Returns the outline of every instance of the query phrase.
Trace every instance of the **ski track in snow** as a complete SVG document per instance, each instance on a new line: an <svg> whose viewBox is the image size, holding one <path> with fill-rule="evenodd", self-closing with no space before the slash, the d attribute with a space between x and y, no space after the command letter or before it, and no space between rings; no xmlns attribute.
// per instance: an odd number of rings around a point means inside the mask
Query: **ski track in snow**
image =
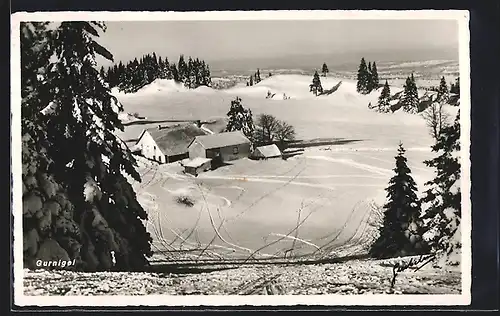
<svg viewBox="0 0 500 316"><path fill-rule="evenodd" d="M339 163L367 171L384 176L390 175L394 172L391 170L378 167L375 167L370 165L357 162L354 161L350 159L340 158L334 158L326 156L312 156L306 155L305 157L309 158L310 159L316 159L328 161L336 163Z"/></svg>

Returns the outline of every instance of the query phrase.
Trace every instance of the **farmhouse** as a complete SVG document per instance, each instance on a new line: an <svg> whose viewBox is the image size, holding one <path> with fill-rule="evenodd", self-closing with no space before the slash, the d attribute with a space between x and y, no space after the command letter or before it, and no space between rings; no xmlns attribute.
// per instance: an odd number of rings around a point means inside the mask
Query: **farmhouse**
<svg viewBox="0 0 500 316"><path fill-rule="evenodd" d="M169 163L188 158L188 146L196 136L207 135L204 131L193 124L185 124L169 127L161 127L146 129L142 132L135 146L144 157L163 163Z"/></svg>
<svg viewBox="0 0 500 316"><path fill-rule="evenodd" d="M225 162L238 159L248 157L250 153L250 149L251 141L240 131L235 131L233 132L225 132L216 134L200 136L196 136L188 146L189 158L193 159L197 157L213 159L212 160L215 165Z"/></svg>
<svg viewBox="0 0 500 316"><path fill-rule="evenodd" d="M263 159L281 157L282 155L278 147L274 144L270 145L262 146L256 148L252 154L252 158L259 159Z"/></svg>

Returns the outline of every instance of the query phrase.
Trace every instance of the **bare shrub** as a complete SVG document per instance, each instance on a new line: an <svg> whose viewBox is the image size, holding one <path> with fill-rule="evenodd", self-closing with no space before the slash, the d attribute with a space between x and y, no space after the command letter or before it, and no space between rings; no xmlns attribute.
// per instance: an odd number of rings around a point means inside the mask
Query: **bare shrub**
<svg viewBox="0 0 500 316"><path fill-rule="evenodd" d="M186 205L184 206L190 207L194 206L195 202L195 201L192 197L184 195L178 195L175 199L177 203L178 203L182 205Z"/></svg>
<svg viewBox="0 0 500 316"><path fill-rule="evenodd" d="M443 104L441 103L433 102L424 112L423 110L422 115L427 125L430 130L431 136L436 140L438 139L442 129L448 126L449 115L443 108Z"/></svg>

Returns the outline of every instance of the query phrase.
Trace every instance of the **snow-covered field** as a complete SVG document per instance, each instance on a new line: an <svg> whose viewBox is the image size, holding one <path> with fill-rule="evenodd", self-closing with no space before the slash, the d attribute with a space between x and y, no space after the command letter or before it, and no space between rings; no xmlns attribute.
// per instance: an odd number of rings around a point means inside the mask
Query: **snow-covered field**
<svg viewBox="0 0 500 316"><path fill-rule="evenodd" d="M164 273L120 273L116 272L84 273L60 270L51 272L42 270L36 271L25 271L24 283L26 295L164 295L225 295L229 294L252 295L308 295L331 294L343 295L364 294L460 294L461 278L459 269L444 270L427 266L419 271L403 271L397 276L392 292L390 285L392 277L392 263L388 260L352 260L348 264L342 263L307 265L272 265L244 266L234 269L185 274L180 272Z"/></svg>
<svg viewBox="0 0 500 316"><path fill-rule="evenodd" d="M154 237L156 250L169 254L178 253L179 249L197 249L205 255L214 257L227 256L245 257L254 254L262 257L287 254L334 253L339 246L356 245L363 241L368 230L367 219L372 201L382 205L385 198L384 189L393 173L394 160L399 142L403 142L407 152L408 164L421 191L425 181L432 177L432 170L424 166L423 160L433 157L430 148L433 142L422 117L400 111L390 114L377 113L367 108L368 103L376 104L380 91L375 91L368 95L357 94L355 81L333 78L321 78L324 89L329 89L342 80L339 89L331 95L316 97L308 90L312 77L300 75L275 75L250 88L242 84L226 90L215 90L205 87L189 90L170 81L159 80L133 94L115 93L127 113L138 113L152 121L205 120L225 117L231 102L238 95L244 106L251 109L254 116L262 113L271 114L294 125L299 140L328 139L341 139L345 144L305 148L304 153L286 160L255 161L243 159L193 178L182 174L179 163L161 165L139 158L139 169L143 182L134 184L140 201L150 214L148 228ZM128 140L136 140L143 128L158 125L152 124L126 126L121 138ZM177 196L187 196L195 202L191 208L176 202ZM392 86L391 93L399 92L402 87ZM275 94L274 98L266 99L268 90ZM450 112L456 113L456 108L449 107ZM283 94L291 98L284 101Z"/></svg>

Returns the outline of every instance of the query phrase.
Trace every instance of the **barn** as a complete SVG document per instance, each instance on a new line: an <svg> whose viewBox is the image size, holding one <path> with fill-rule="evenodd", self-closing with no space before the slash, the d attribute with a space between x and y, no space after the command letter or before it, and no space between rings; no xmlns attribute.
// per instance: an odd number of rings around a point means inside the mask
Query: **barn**
<svg viewBox="0 0 500 316"><path fill-rule="evenodd" d="M143 130L134 147L146 158L163 163L169 163L181 160L189 157L188 152L188 146L195 137L205 135L207 134L200 128L193 124L182 124L184 125L169 126L165 127L160 126L153 128Z"/></svg>
<svg viewBox="0 0 500 316"><path fill-rule="evenodd" d="M240 131L235 131L233 132L226 132L209 135L196 136L188 146L189 158L193 159L197 157L212 159L214 165L220 164L224 162L238 159L248 157L250 153L251 141Z"/></svg>
<svg viewBox="0 0 500 316"><path fill-rule="evenodd" d="M280 157L282 156L281 152L278 147L274 144L270 144L272 145L261 146L256 148L253 152L251 156L252 158L257 159L263 159Z"/></svg>

